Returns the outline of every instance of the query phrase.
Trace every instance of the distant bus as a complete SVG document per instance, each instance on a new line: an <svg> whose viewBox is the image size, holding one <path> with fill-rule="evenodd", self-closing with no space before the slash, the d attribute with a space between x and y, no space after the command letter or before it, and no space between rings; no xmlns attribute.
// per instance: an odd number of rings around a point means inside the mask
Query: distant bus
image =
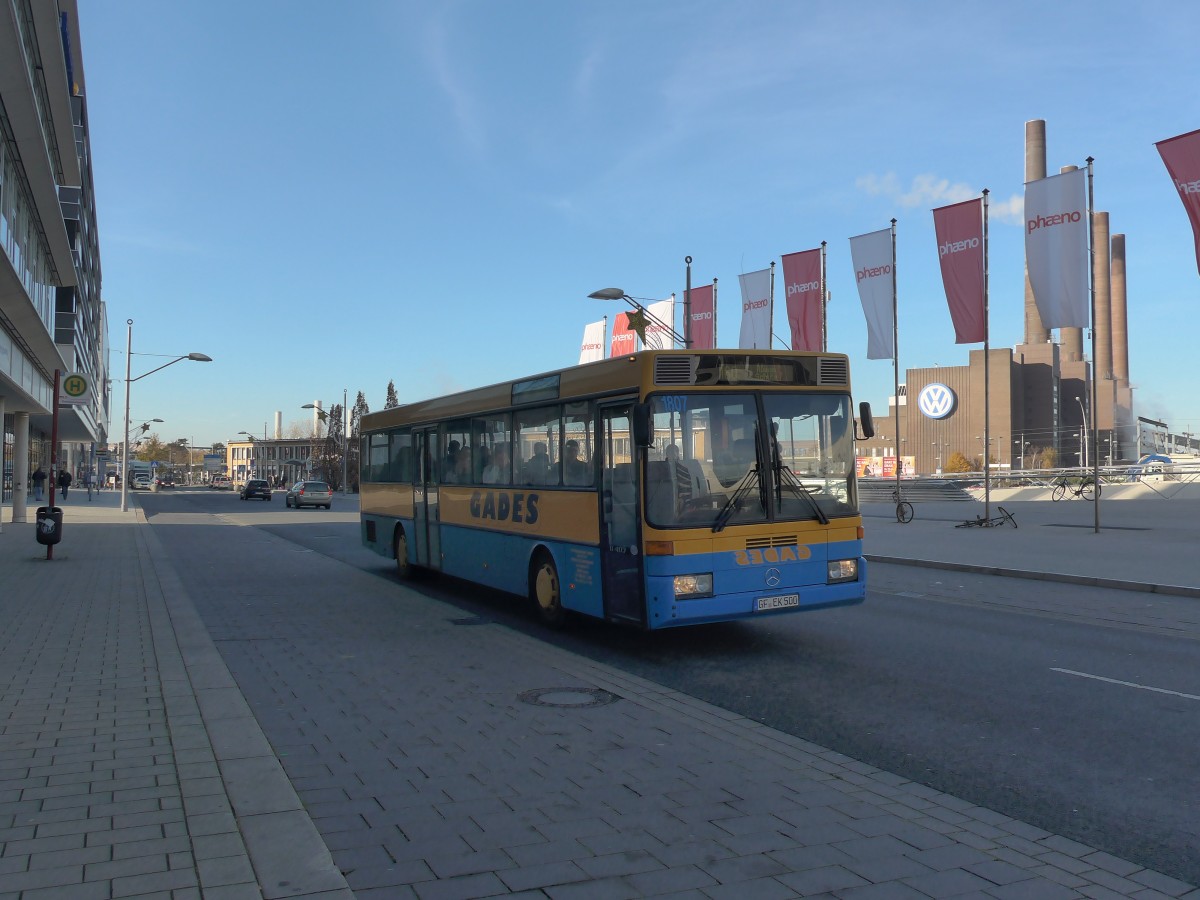
<svg viewBox="0 0 1200 900"><path fill-rule="evenodd" d="M848 358L842 354L775 351L670 350L635 353L363 415L360 482L361 538L364 545L395 561L401 577L430 569L528 598L546 624L559 625L569 612L650 629L768 616L862 602L867 578L855 474L854 432ZM863 431L871 430L869 407L863 403Z"/></svg>

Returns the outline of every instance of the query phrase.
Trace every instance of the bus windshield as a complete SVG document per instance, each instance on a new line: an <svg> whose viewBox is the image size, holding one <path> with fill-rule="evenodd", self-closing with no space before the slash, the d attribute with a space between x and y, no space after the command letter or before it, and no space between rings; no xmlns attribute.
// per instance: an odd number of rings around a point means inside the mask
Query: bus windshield
<svg viewBox="0 0 1200 900"><path fill-rule="evenodd" d="M646 455L646 511L648 523L658 528L707 527L719 532L729 525L808 519L826 523L832 518L859 514L854 477L853 419L848 395L805 392L750 392L738 393L656 395L650 399L654 440Z"/></svg>

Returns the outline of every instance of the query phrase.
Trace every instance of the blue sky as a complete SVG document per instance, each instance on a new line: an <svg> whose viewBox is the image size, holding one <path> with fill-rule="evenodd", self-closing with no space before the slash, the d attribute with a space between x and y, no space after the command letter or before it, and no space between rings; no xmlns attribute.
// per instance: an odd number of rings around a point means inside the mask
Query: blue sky
<svg viewBox="0 0 1200 900"><path fill-rule="evenodd" d="M735 348L741 319L737 275L828 241L829 348L850 354L856 397L884 410L893 386L891 361L866 360L866 335L847 239L897 222L900 365L964 365L971 345L956 345L941 280L930 209L990 190L991 346L1011 346L1022 341L1024 128L1027 119L1046 119L1048 171L1095 157L1095 205L1127 239L1131 377L1137 414L1200 431L1195 361L1200 285L1189 223L1153 142L1200 127L1194 7L1186 2L835 4L751 2L393 2L80 0L81 27L113 375L124 378L125 319L133 318L133 376L186 352L206 352L213 363L180 363L132 385L132 418L163 418L159 436L205 444L272 427L309 421L301 405L364 393L371 410L382 408L390 379L404 402L575 364L584 326L623 308L586 295L614 285L639 298L683 297L685 256L693 256L693 285L719 278L719 343ZM788 336L780 278L776 278L775 334Z"/></svg>

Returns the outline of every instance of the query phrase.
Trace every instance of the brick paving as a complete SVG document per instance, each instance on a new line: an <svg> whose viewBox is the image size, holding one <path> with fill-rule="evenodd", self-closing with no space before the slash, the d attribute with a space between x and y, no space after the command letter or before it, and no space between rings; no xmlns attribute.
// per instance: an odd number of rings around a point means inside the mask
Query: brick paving
<svg viewBox="0 0 1200 900"><path fill-rule="evenodd" d="M254 605L235 595L206 607L206 627L138 510L120 513L117 494L102 494L90 505L75 493L67 505L64 540L49 563L29 524L4 523L0 543L0 897L377 897L460 898L511 895L557 898L744 897L1200 897L1193 886L922 786L691 698L492 624L463 628L460 610L407 591L403 625L365 639L329 608L301 634L270 598ZM304 579L337 581L356 602L367 603L379 579L319 555L305 561ZM215 647L248 622L260 637L223 658Z"/></svg>

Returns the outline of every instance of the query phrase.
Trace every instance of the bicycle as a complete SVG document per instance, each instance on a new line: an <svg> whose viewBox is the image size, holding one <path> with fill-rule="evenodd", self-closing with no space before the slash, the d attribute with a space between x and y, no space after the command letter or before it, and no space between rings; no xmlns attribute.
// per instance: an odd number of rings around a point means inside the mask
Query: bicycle
<svg viewBox="0 0 1200 900"><path fill-rule="evenodd" d="M896 518L899 523L908 523L914 518L914 509L912 504L904 499L901 490L898 488L893 490L892 495L892 499L896 504Z"/></svg>
<svg viewBox="0 0 1200 900"><path fill-rule="evenodd" d="M1000 514L987 518L978 515L975 520L967 520L955 526L956 528L979 527L994 527L1001 526L1007 523L1011 524L1015 528L1019 527L1013 515L1002 506L996 506Z"/></svg>
<svg viewBox="0 0 1200 900"><path fill-rule="evenodd" d="M1066 478L1061 479L1055 486L1052 492L1052 500L1057 502L1065 497L1068 492L1073 496L1080 497L1089 501L1094 501L1101 493L1100 485L1090 476L1082 478L1077 485L1071 486Z"/></svg>

